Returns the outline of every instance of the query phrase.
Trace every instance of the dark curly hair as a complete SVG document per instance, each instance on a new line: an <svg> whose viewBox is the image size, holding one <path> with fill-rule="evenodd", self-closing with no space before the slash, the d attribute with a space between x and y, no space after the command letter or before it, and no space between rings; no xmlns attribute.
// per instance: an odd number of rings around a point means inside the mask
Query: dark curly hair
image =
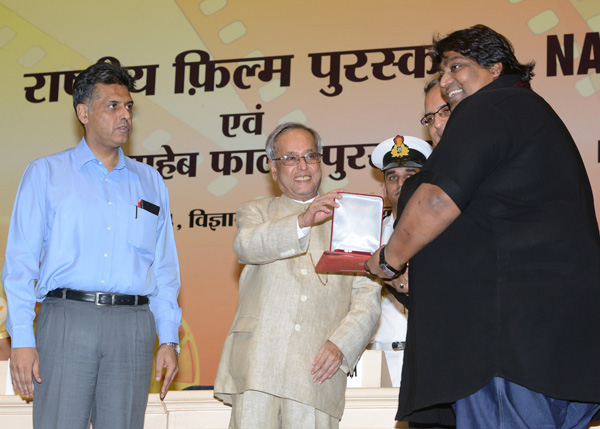
<svg viewBox="0 0 600 429"><path fill-rule="evenodd" d="M534 61L524 64L519 63L514 54L513 46L507 38L486 26L480 24L469 28L453 32L444 38L434 37L432 50L430 54L435 66L439 66L442 62L444 52L454 51L474 60L482 67L489 68L496 63L502 63L502 70L501 75L520 75L522 82L529 82L534 75L533 70L535 65Z"/></svg>
<svg viewBox="0 0 600 429"><path fill-rule="evenodd" d="M97 63L92 65L79 74L74 82L73 91L73 105L76 111L78 104L84 104L91 108L90 103L94 100L96 84L116 84L126 86L130 92L135 86L133 78L129 75L127 71L118 64L108 63L102 59Z"/></svg>

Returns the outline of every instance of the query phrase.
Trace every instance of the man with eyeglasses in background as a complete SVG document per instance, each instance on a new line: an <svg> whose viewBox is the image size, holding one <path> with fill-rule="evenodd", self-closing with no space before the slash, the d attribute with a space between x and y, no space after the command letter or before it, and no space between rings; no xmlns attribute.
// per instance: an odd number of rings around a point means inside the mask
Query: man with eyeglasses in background
<svg viewBox="0 0 600 429"><path fill-rule="evenodd" d="M215 396L233 407L230 428L258 429L281 428L337 428L343 412L347 373L352 370L369 340L380 315L380 284L365 275L316 273L314 264L330 246L332 211L342 197L340 189L322 194L318 192L321 181L321 141L317 132L299 123L284 123L276 128L267 138L266 149L272 176L283 196L248 201L240 206L236 214L237 232L234 249L240 263L246 264L240 277L238 309L224 345L215 383Z"/></svg>
<svg viewBox="0 0 600 429"><path fill-rule="evenodd" d="M419 122L426 127L431 138L433 149L437 146L441 139L447 122L450 117L451 112L451 108L442 92L439 79L434 79L427 83L424 89L425 96L424 103L425 114ZM396 220L403 210L404 206L421 182L418 173L407 178L403 185L402 190L395 203L397 212ZM407 287L406 290L398 291L400 293L407 293Z"/></svg>
<svg viewBox="0 0 600 429"><path fill-rule="evenodd" d="M439 79L434 79L427 83L424 89L425 96L424 103L425 114L419 122L426 127L431 138L434 149L440 141L451 113L451 109L441 90ZM410 312L409 292L411 280L419 276L419 270L431 269L430 266L413 265L400 276L395 279L387 288ZM390 199L394 212L394 226L406 203L420 184L419 170L405 179L400 194L396 196L394 201ZM450 425L423 424L409 421L409 429L434 429L443 428L448 429L454 427ZM402 320L391 311L391 306L382 304L382 320L385 317L390 319L396 316L395 320ZM396 334L404 338L406 337L406 325ZM431 154L431 150L427 152L427 157ZM385 242L389 239L390 233L386 238Z"/></svg>
<svg viewBox="0 0 600 429"><path fill-rule="evenodd" d="M451 113L451 109L447 101L444 97L441 91L440 83L438 79L434 79L427 84L424 91L425 91L425 113L420 122L426 127L432 140L433 146L435 148L441 139L447 122Z"/></svg>

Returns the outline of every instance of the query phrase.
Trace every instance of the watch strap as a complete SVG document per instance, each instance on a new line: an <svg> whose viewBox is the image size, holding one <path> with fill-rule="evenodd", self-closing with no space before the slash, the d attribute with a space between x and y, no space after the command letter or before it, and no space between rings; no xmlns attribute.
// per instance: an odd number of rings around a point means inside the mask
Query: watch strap
<svg viewBox="0 0 600 429"><path fill-rule="evenodd" d="M161 344L161 346L166 345L172 348L177 356L180 354L180 346L178 343L170 342L166 342Z"/></svg>
<svg viewBox="0 0 600 429"><path fill-rule="evenodd" d="M406 263L402 265L398 270L389 265L385 259L385 245L380 248L379 263L379 267L388 277L392 278L396 277L401 274L406 266Z"/></svg>

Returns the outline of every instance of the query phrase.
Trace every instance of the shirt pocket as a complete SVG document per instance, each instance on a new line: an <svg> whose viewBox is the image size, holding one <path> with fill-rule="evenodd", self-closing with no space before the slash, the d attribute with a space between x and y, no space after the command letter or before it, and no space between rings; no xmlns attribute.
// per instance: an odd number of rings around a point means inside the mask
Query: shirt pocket
<svg viewBox="0 0 600 429"><path fill-rule="evenodd" d="M131 205L128 214L128 242L142 254L148 256L154 257L156 242L158 223L158 216L140 208L134 205Z"/></svg>

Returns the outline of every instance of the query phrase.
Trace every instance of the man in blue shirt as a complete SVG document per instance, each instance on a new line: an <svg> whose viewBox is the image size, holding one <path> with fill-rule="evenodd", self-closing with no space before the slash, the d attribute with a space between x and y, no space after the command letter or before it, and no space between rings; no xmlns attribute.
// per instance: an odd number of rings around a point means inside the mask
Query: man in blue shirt
<svg viewBox="0 0 600 429"><path fill-rule="evenodd" d="M84 128L84 136L76 147L32 162L25 171L16 198L11 220L2 279L8 302L7 326L12 338L11 371L14 388L27 396L35 394L33 418L35 428L88 428L91 420L95 429L143 427L151 373L155 336L159 337L155 377L158 382L166 369L160 394L163 399L177 371L178 333L182 315L177 300L180 285L179 268L170 216L168 190L158 172L149 166L126 158L120 146L128 141L132 128L133 80L123 68L100 62L83 71L74 82L73 96L76 113ZM33 327L35 301L43 302L38 315L35 339Z"/></svg>

